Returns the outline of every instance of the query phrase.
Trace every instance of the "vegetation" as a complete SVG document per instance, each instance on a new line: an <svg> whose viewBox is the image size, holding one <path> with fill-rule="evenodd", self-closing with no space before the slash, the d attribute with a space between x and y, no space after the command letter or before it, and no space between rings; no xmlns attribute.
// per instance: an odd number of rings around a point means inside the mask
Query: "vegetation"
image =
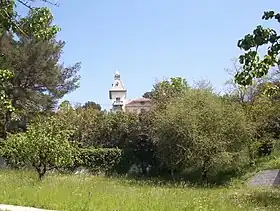
<svg viewBox="0 0 280 211"><path fill-rule="evenodd" d="M31 6L32 1L30 0L25 1L17 0L4 0L0 2L0 37L8 31L12 31L18 33L27 37L33 37L39 41L52 39L51 38L61 29L55 25L48 25L52 22L53 16L49 8L45 7L39 8L35 8ZM15 7L19 4L25 6L29 11L29 17L21 17L17 12Z"/></svg>
<svg viewBox="0 0 280 211"><path fill-rule="evenodd" d="M92 149L84 148L86 149L81 149L79 153L78 162L80 161L82 165L86 166L87 167L93 172L97 173L102 172L107 173L105 174L111 173L116 170L116 166L119 165L123 155L123 151L119 149L110 148L106 148Z"/></svg>
<svg viewBox="0 0 280 211"><path fill-rule="evenodd" d="M233 187L218 187L214 188L208 187L198 187L186 184L173 184L171 183L163 184L159 181L141 181L112 178L86 176L56 175L50 175L42 182L38 183L34 175L28 172L1 171L0 176L1 180L0 187L3 191L0 197L1 203L30 206L34 206L45 209L68 210L142 210L253 210L257 209L264 210L279 210L279 190L246 189Z"/></svg>
<svg viewBox="0 0 280 211"><path fill-rule="evenodd" d="M47 41L41 42L37 42L33 39L18 35L19 40L15 41L13 36L10 34L2 35L2 41L0 45L0 53L3 54L0 68L7 69L13 73L13 77L8 81L10 86L5 86L5 94L6 98L10 104L15 110L7 109L3 111L3 117L4 125L2 137L6 137L7 132L14 132L21 131L26 129L26 122L32 119L32 116L42 112L49 113L53 110L56 105L58 100L62 98L65 94L69 93L78 87L79 77L77 74L81 65L77 63L73 66L65 67L59 63L60 56L64 45L64 41L57 41L53 38ZM20 125L20 127L16 127L15 124Z"/></svg>
<svg viewBox="0 0 280 211"><path fill-rule="evenodd" d="M38 120L29 126L27 131L25 133L21 133L10 135L4 145L3 150L3 154L8 160L12 165L26 164L26 165L30 164L34 167L37 172L40 179L42 179L48 169L55 168L70 165L73 163L75 156L75 149L68 140L69 136L73 133L73 129L65 127L63 122L51 117L47 120L43 119Z"/></svg>
<svg viewBox="0 0 280 211"><path fill-rule="evenodd" d="M246 160L246 151L250 145L254 134L254 129L253 124L248 121L240 105L223 101L212 93L206 90L190 90L181 95L180 99L176 99L168 105L164 113L157 114L155 118L156 141L158 149L157 154L164 163L173 171L179 172L199 170L203 180L207 180L208 173L212 172L233 170L244 165L244 160Z"/></svg>
<svg viewBox="0 0 280 211"><path fill-rule="evenodd" d="M267 74L270 68L279 65L279 36L275 30L258 26L252 35L247 35L237 43L246 52L238 58L241 65L237 67L232 82L233 90L224 95L216 94L209 83L202 81L191 87L183 77L172 77L155 84L150 92L144 93L143 97L150 98L152 103L151 109L138 115L126 112L113 113L104 111L98 103L89 101L80 106L72 106L69 101L63 101L58 107L58 101L66 95L78 88L80 63L65 67L59 62L65 42L56 40L56 34L60 29L52 24L53 16L48 8L34 8L21 1L0 1L0 137L1 141L0 154L8 163L10 170L1 172L0 190L4 190L0 197L1 202L24 205L34 205L45 208L68 210L88 210L97 209L148 210L192 209L197 210L249 210L257 207L274 210L279 209L279 202L271 194L279 194L279 190L252 190L225 186L235 180L240 182L251 172L266 168L279 168L280 111L279 100L279 71L272 75ZM16 4L24 4L30 13L25 17L19 17L15 9ZM72 173L81 167L88 169L93 176L74 176L65 173ZM258 47L269 44L267 53L262 60L258 55ZM273 12L265 12L263 19L276 19L279 23L280 15ZM138 176L134 178L150 179L143 182L123 179L120 175ZM41 181L36 181L30 168L34 169ZM51 169L57 172L42 180ZM164 185L154 184L154 177L160 183L168 183ZM180 185L171 184L171 180L175 182L182 181ZM138 170L132 174L132 166ZM108 176L102 178L99 174ZM223 184L223 187L213 186ZM36 199L34 192L38 193Z"/></svg>
<svg viewBox="0 0 280 211"><path fill-rule="evenodd" d="M243 70L237 73L235 77L238 84L246 86L247 85L251 85L255 78L260 78L267 75L270 69L276 66L279 66L279 62L280 44L279 45L280 38L278 33L277 35L277 31L271 28L265 28L259 24L252 34L248 34L238 41L238 47L245 51L245 53L239 56L239 61L243 68ZM268 20L275 19L280 24L280 14L273 11L265 11L262 17L263 20ZM269 85L266 90L267 94L274 94L278 91L278 86L274 86L270 84ZM267 46L267 50L263 58L261 60L258 50L263 46Z"/></svg>

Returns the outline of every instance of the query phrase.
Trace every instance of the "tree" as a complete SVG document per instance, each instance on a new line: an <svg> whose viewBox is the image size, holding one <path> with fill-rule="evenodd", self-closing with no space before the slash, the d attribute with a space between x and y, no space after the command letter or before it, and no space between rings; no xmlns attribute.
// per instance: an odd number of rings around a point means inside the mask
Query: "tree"
<svg viewBox="0 0 280 211"><path fill-rule="evenodd" d="M119 112L115 113L110 112L106 113L103 113L103 115L100 115L99 122L96 126L97 126L95 130L97 131L95 138L95 143L102 147L117 147L122 149L128 147L132 141L133 141L137 138L139 131L139 119L137 115L127 112Z"/></svg>
<svg viewBox="0 0 280 211"><path fill-rule="evenodd" d="M11 80L14 76L13 72L12 72L8 70L0 70L0 103L0 107L4 109L11 110L13 110L13 108L11 104L11 101L8 96L7 91L10 88L11 84Z"/></svg>
<svg viewBox="0 0 280 211"><path fill-rule="evenodd" d="M69 142L69 138L74 132L75 128L69 128L65 122L60 119L56 119L54 116L50 118L39 118L29 126L26 133L10 134L2 150L4 155L8 160L8 161L13 163L17 163L21 162L27 165L30 164L34 167L38 174L40 180L45 176L46 171L52 168L64 167L73 164L74 159L75 155L75 149L71 142Z"/></svg>
<svg viewBox="0 0 280 211"><path fill-rule="evenodd" d="M147 91L149 92L145 92L142 96L144 98L152 99L153 91Z"/></svg>
<svg viewBox="0 0 280 211"><path fill-rule="evenodd" d="M257 96L261 95L262 93L262 88L263 84L266 84L269 80L268 78L264 78L256 79L253 80L251 85L244 86L239 84L235 83L235 75L243 71L243 70L242 66L238 63L238 60L233 60L233 67L231 68L226 69L227 72L231 78L227 81L226 81L225 85L227 86L226 95L223 97L230 97L232 101L233 100L240 103L245 104L252 104Z"/></svg>
<svg viewBox="0 0 280 211"><path fill-rule="evenodd" d="M273 142L280 137L279 128L280 117L279 108L279 93L274 93L271 97L264 94L266 90L268 85L279 87L279 71L275 68L276 69L271 69L270 73L265 76L265 77L253 79L252 84L245 86L234 83L234 80L227 81L227 85L231 86L230 92L226 95L223 96L223 98L227 98L242 104L245 112L248 117L254 122L256 122L256 133L254 145L252 149L252 156L257 154L262 155L269 155L272 151L274 146ZM233 76L243 71L242 66L238 65L235 60L233 63L233 69L229 69L227 70L230 75Z"/></svg>
<svg viewBox="0 0 280 211"><path fill-rule="evenodd" d="M163 167L167 167L173 175L185 172L192 172L200 170L202 179L206 180L209 174L214 172L218 172L235 169L238 165L242 165L244 157L243 156L251 142L254 132L254 128L248 120L241 106L235 103L231 103L226 101L222 101L219 97L206 90L195 90L191 89L182 94L181 98L175 98L171 103L167 105L166 109L157 113L154 121L155 139L157 147L157 155Z"/></svg>
<svg viewBox="0 0 280 211"><path fill-rule="evenodd" d="M58 119L60 119L65 122L65 124L69 125L69 127L73 126L76 128L75 133L71 136L71 140L76 141L79 145L81 147L100 147L99 143L103 142L99 139L102 139L100 128L103 124L103 113L102 113L95 109L90 108L86 109L79 107L75 109L65 106L66 107L61 107L57 113L54 115L56 115Z"/></svg>
<svg viewBox="0 0 280 211"><path fill-rule="evenodd" d="M8 124L8 120L6 115L5 117L5 113L14 111L14 106L13 108L11 100L9 97L7 91L10 89L11 85L11 80L14 76L13 72L12 72L8 70L1 70L0 68L0 121L0 125L4 125L3 126L0 131L0 135L4 133L4 135L6 130L7 132ZM0 136L1 139L1 135Z"/></svg>
<svg viewBox="0 0 280 211"><path fill-rule="evenodd" d="M265 28L259 25L255 29L252 34L248 34L238 41L238 47L245 51L245 53L239 56L239 61L242 66L243 70L235 75L235 79L237 83L244 86L252 84L254 78L260 78L268 74L269 69L275 66L280 65L279 55L280 51L280 37L274 29L269 28ZM280 14L273 11L266 11L262 17L262 19L267 20L274 19L280 23ZM262 59L257 51L262 47L268 44L267 51ZM267 90L267 94L272 94L279 89L275 86L270 86Z"/></svg>
<svg viewBox="0 0 280 211"><path fill-rule="evenodd" d="M153 120L155 115L154 111L148 111L139 114L139 129L138 136L134 138L136 139L129 141L130 145L125 146L133 150L135 160L140 164L142 171L143 174L146 175L151 172L146 171L149 169L158 174L157 169L158 171L157 167L158 163L155 154L156 150L156 146L153 140L153 134L154 130Z"/></svg>
<svg viewBox="0 0 280 211"><path fill-rule="evenodd" d="M2 42L4 37L10 37L11 43L10 43L14 50L17 49L23 39L31 45L35 43L40 43L49 40L53 39L60 28L52 24L53 17L51 11L47 7L39 8L35 8L30 4L32 1L25 2L18 0L4 0L0 2L0 34L1 50L3 49ZM6 86L8 81L9 83L11 78L6 78L4 83L3 81L4 77L2 77L1 81L3 85L0 87L1 97L6 99L0 102L6 106L4 108L2 104L1 110L4 109L5 117L4 116L3 131L4 131L3 138L6 138L8 128L10 124L12 117L13 111L15 111L14 105L16 100L11 98L10 94L11 90L13 91L14 86ZM0 75L8 71L17 76L17 79L13 76L13 81L17 80L19 77L12 69L9 62L7 62L7 57L6 52L2 52L0 60ZM16 12L16 8L17 4L22 4L30 11L26 17L22 17ZM18 42L12 39L13 34L22 39ZM18 52L18 54L13 56L21 55L21 58L25 56L19 54L23 52ZM67 79L67 74L63 76ZM21 113L22 111L15 110Z"/></svg>
<svg viewBox="0 0 280 211"><path fill-rule="evenodd" d="M58 108L60 110L58 111L64 110L69 111L67 110L72 109L71 103L67 100L65 100L62 102L61 103Z"/></svg>
<svg viewBox="0 0 280 211"><path fill-rule="evenodd" d="M149 92L144 93L143 97L146 97L152 99L152 102L156 105L157 109L160 109L165 108L166 104L172 99L179 96L185 91L189 88L189 86L185 78L179 77L173 77L168 80L164 80L155 84L153 87L153 89Z"/></svg>
<svg viewBox="0 0 280 211"><path fill-rule="evenodd" d="M101 105L97 103L90 101L86 102L82 107L85 108L90 108L95 109L99 111L101 111Z"/></svg>
<svg viewBox="0 0 280 211"><path fill-rule="evenodd" d="M79 77L78 72L80 68L80 63L77 63L72 66L66 67L59 63L60 56L65 43L62 41L56 41L55 38L45 41L38 42L30 38L19 36L19 40L14 40L12 34L2 36L0 52L4 55L0 64L0 69L8 69L14 73L14 77L10 81L10 86L6 88L6 93L12 105L15 109L15 113L8 109L5 113L5 119L4 138L9 130L9 126L11 123L12 115L16 115L20 121L26 121L39 112L51 112L56 105L57 101L63 97L66 94L76 89L79 85Z"/></svg>
<svg viewBox="0 0 280 211"><path fill-rule="evenodd" d="M19 34L23 35L27 37L32 37L37 39L35 40L47 40L51 38L61 29L55 25L49 25L49 24L53 18L52 14L49 8L45 7L40 8L36 8L32 7L32 5L28 4L33 2L28 0L28 2L19 0L2 0L0 3L0 37L8 31L12 31ZM17 4L20 4L26 7L29 11L29 17L20 17L16 11Z"/></svg>
<svg viewBox="0 0 280 211"><path fill-rule="evenodd" d="M196 89L203 90L207 90L211 92L215 91L214 90L214 89L210 81L206 80L198 80L200 81L195 81L194 86L193 88Z"/></svg>

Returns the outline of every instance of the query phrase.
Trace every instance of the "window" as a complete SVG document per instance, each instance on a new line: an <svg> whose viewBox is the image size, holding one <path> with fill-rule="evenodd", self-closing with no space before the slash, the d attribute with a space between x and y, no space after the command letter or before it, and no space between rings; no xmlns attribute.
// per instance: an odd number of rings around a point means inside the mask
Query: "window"
<svg viewBox="0 0 280 211"><path fill-rule="evenodd" d="M116 102L120 102L120 98L118 96L116 99Z"/></svg>

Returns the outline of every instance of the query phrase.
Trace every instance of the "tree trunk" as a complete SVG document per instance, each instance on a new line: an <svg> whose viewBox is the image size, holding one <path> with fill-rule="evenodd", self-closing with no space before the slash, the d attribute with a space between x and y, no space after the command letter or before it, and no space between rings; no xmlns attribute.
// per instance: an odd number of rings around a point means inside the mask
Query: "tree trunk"
<svg viewBox="0 0 280 211"><path fill-rule="evenodd" d="M202 175L202 181L207 183L208 177L207 172L208 174L208 170L207 169L203 167L202 173L201 177Z"/></svg>
<svg viewBox="0 0 280 211"><path fill-rule="evenodd" d="M45 176L45 175L47 168L45 164L41 164L41 162L39 165L33 164L33 166L34 166L36 170L40 181L42 181L44 176Z"/></svg>
<svg viewBox="0 0 280 211"><path fill-rule="evenodd" d="M208 156L204 156L204 158L202 168L202 173L201 175L202 181L208 183L208 173L209 165L210 157Z"/></svg>
<svg viewBox="0 0 280 211"><path fill-rule="evenodd" d="M5 140L7 139L8 131L10 125L12 114L12 112L11 111L7 111L5 115L5 119L3 127L3 139Z"/></svg>

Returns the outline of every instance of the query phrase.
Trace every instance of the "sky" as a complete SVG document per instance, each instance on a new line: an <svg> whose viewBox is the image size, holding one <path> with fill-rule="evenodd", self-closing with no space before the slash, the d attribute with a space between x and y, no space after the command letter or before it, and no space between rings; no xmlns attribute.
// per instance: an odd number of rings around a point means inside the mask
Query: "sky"
<svg viewBox="0 0 280 211"><path fill-rule="evenodd" d="M63 28L56 38L66 41L66 45L61 60L66 65L71 65L81 61L81 74L80 88L64 97L72 103L83 103L87 101L95 101L106 109L110 108L110 102L108 93L113 81L114 74L118 69L130 99L141 97L143 93L150 90L155 82L166 77L184 77L191 84L202 79L209 80L218 92L223 90L224 84L230 77L225 69L234 67L232 62L241 52L237 46L237 41L245 35L252 32L256 25L275 26L275 24L267 23L261 19L263 11L270 10L280 11L279 0L222 0L108 0L84 0L80 1L68 0L58 0L60 7L51 7L55 18L54 23Z"/></svg>

